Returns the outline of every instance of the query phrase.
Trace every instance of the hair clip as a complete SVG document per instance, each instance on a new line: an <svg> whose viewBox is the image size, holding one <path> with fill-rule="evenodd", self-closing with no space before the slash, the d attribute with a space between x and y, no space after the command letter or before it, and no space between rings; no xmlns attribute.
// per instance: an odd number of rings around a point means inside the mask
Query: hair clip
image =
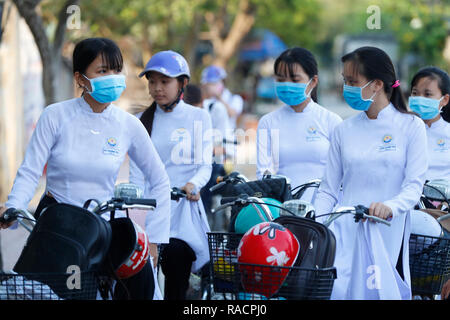
<svg viewBox="0 0 450 320"><path fill-rule="evenodd" d="M395 88L400 86L400 81L398 80L396 80L394 84L393 83L392 88Z"/></svg>

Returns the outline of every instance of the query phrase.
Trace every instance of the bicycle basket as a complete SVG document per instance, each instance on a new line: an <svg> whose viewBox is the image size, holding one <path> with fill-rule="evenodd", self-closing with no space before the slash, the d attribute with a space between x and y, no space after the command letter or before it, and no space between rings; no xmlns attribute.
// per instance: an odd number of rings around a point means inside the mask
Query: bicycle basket
<svg viewBox="0 0 450 320"><path fill-rule="evenodd" d="M312 269L297 267L283 267L242 263L234 263L236 271L233 280L233 285L235 296L237 300L265 300L269 299L278 300L329 300L336 275L336 268ZM284 277L287 272L288 274L287 278L283 281Z"/></svg>
<svg viewBox="0 0 450 320"><path fill-rule="evenodd" d="M233 263L237 262L237 249L243 234L219 232L210 232L208 235L208 241L210 256L210 277L214 287L215 292L220 293L233 293L233 280L235 269Z"/></svg>
<svg viewBox="0 0 450 320"><path fill-rule="evenodd" d="M98 286L96 273L92 272L80 272L82 273L64 274L57 273L37 274L30 274L26 273L22 274L14 273L0 273L0 300L62 300L66 299L71 300L95 300L97 296L97 290Z"/></svg>
<svg viewBox="0 0 450 320"><path fill-rule="evenodd" d="M414 295L431 295L440 294L443 285L450 277L450 239L413 234L412 233L409 241L410 249L410 266L412 293Z"/></svg>

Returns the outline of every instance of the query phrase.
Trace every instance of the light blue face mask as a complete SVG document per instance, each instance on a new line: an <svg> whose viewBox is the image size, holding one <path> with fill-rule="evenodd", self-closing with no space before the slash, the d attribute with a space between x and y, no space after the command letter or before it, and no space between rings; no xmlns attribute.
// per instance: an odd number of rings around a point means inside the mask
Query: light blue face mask
<svg viewBox="0 0 450 320"><path fill-rule="evenodd" d="M123 75L111 75L94 78L90 79L83 75L86 79L90 81L92 91L87 91L97 102L102 103L110 103L119 99L126 87L125 76Z"/></svg>
<svg viewBox="0 0 450 320"><path fill-rule="evenodd" d="M424 120L429 120L434 118L439 115L440 111L439 107L440 103L443 98L439 99L435 99L418 96L409 96L409 106L412 111L416 113Z"/></svg>
<svg viewBox="0 0 450 320"><path fill-rule="evenodd" d="M344 100L345 100L350 107L356 110L361 111L367 111L370 107L373 102L373 97L374 97L376 93L375 93L368 99L363 99L362 96L362 89L369 85L372 81L371 81L362 87L358 87L350 86L344 84L343 93Z"/></svg>
<svg viewBox="0 0 450 320"><path fill-rule="evenodd" d="M304 83L282 82L275 82L275 86L277 97L283 102L290 106L295 106L300 104L304 102L308 98L311 91L306 95L306 89L312 79L308 83Z"/></svg>

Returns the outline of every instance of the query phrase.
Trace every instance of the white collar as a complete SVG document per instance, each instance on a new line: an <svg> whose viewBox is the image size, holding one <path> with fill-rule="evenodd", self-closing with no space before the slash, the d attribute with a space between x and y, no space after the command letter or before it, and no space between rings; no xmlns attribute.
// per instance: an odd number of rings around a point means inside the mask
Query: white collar
<svg viewBox="0 0 450 320"><path fill-rule="evenodd" d="M447 123L446 122L441 116L438 120L432 123L430 127L429 128L427 124L426 126L428 130L432 130L439 129L445 127Z"/></svg>
<svg viewBox="0 0 450 320"><path fill-rule="evenodd" d="M111 112L113 104L112 103L107 106L101 113L95 113L90 106L83 97L78 97L77 100L81 110L86 113L91 114L97 116L108 116Z"/></svg>
<svg viewBox="0 0 450 320"><path fill-rule="evenodd" d="M392 117L393 113L397 111L391 102L387 106L380 110L378 114L376 119L371 119L368 117L366 112L364 111L360 113L362 119L365 119L371 121L381 120L388 119L392 119Z"/></svg>
<svg viewBox="0 0 450 320"><path fill-rule="evenodd" d="M315 104L315 103L311 98L310 102L307 105L303 110L302 112L297 112L290 106L286 104L285 103L285 108L287 109L289 113L294 114L300 115L304 114L309 113L312 111Z"/></svg>

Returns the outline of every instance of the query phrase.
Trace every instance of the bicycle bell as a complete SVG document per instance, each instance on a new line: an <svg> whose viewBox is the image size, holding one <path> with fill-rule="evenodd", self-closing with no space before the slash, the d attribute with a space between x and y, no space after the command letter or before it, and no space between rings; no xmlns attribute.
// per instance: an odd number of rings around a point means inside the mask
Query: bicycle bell
<svg viewBox="0 0 450 320"><path fill-rule="evenodd" d="M290 211L299 217L308 218L314 219L315 215L315 210L314 206L310 203L306 201L297 199L292 199L294 200L289 200L284 202L282 206L284 208ZM280 210L280 215L285 216L289 216L292 215L288 212L284 210Z"/></svg>
<svg viewBox="0 0 450 320"><path fill-rule="evenodd" d="M114 195L117 198L122 198L141 199L143 196L143 190L138 186L134 184L128 183L121 183L115 186Z"/></svg>

